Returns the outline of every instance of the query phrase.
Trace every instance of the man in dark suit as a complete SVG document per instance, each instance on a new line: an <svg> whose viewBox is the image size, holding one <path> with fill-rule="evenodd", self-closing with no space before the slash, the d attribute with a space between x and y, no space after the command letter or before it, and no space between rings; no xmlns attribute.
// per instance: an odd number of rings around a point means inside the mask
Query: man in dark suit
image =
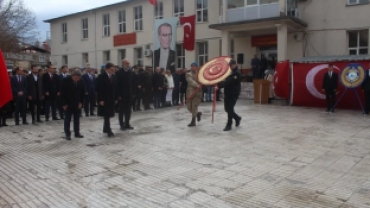
<svg viewBox="0 0 370 208"><path fill-rule="evenodd" d="M180 77L182 73L182 69L178 68L177 70L176 68L176 72L173 74L174 86L174 87L172 95L172 101L174 106L178 106L179 105L180 91Z"/></svg>
<svg viewBox="0 0 370 208"><path fill-rule="evenodd" d="M366 72L365 70L365 77L364 81L362 85L362 91L364 92L365 98L365 114L369 114L370 108L370 62L369 64L369 68Z"/></svg>
<svg viewBox="0 0 370 208"><path fill-rule="evenodd" d="M13 98L15 106L15 124L19 126L19 116L23 117L22 118L23 124L27 125L28 123L26 120L26 103L27 87L27 83L26 78L22 75L23 73L23 69L18 67L14 69L16 74L11 78L11 82Z"/></svg>
<svg viewBox="0 0 370 208"><path fill-rule="evenodd" d="M326 96L327 109L326 112L334 112L334 111L333 107L335 103L335 99L338 86L338 74L334 72L333 71L333 64L329 64L328 67L328 72L324 75L323 82L323 87L322 87L325 92Z"/></svg>
<svg viewBox="0 0 370 208"><path fill-rule="evenodd" d="M115 111L115 104L117 103L116 86L117 83L115 75L114 76L115 66L111 63L107 63L105 68L105 72L100 74L100 75L97 80L97 97L99 106L98 107L98 112L99 116L103 116L104 118L104 124L103 131L104 133L108 133L108 137L112 137L115 135L114 134L111 129L110 124L110 117L114 117Z"/></svg>
<svg viewBox="0 0 370 208"><path fill-rule="evenodd" d="M63 79L63 82L61 90L61 103L65 112L64 127L64 131L66 135L66 140L71 140L71 135L70 126L71 120L73 115L75 138L83 138L83 135L80 134L80 125L79 121L80 117L80 111L83 102L85 89L83 81L80 79L82 74L80 70L76 69L72 74L73 75L66 77L68 78Z"/></svg>
<svg viewBox="0 0 370 208"><path fill-rule="evenodd" d="M92 68L91 69L89 64L87 64L86 72L82 77L85 87L85 97L84 106L85 116L88 117L89 117L89 112L91 116L94 116L95 115L94 111L95 103L95 88L96 82L95 75Z"/></svg>
<svg viewBox="0 0 370 208"><path fill-rule="evenodd" d="M240 72L238 68L237 69L237 64L235 60L230 60L229 65L232 71L232 73L226 78L224 82L219 83L219 88L224 88L224 97L225 95L224 103L225 111L226 111L228 115L228 119L225 129L224 127L224 131L230 131L232 128L232 120L234 119L236 123L236 127L238 127L242 118L238 115L235 112L234 108L239 97L241 90L241 85L242 77Z"/></svg>
<svg viewBox="0 0 370 208"><path fill-rule="evenodd" d="M163 84L164 82L163 77L161 74L161 69L158 67L156 67L155 72L152 77L153 94L154 96L154 108L160 108L161 106L161 97L163 89Z"/></svg>
<svg viewBox="0 0 370 208"><path fill-rule="evenodd" d="M32 124L36 124L36 120L37 119L37 122L42 122L40 118L42 100L44 99L43 84L42 77L38 72L39 70L37 65L32 65L31 69L32 71L33 72L26 77L28 89L27 87L27 96L29 101L30 109L32 117ZM35 120L35 107L37 108L36 113L36 118Z"/></svg>
<svg viewBox="0 0 370 208"><path fill-rule="evenodd" d="M59 92L61 91L63 83L63 80L69 77L69 74L67 72L67 66L65 65L61 67L59 77L60 82L59 85ZM64 110L62 104L60 95L58 95L57 98L57 105L59 112L60 118L63 119L64 119Z"/></svg>
<svg viewBox="0 0 370 208"><path fill-rule="evenodd" d="M142 82L143 78L142 75L141 66L135 66L134 69L135 84L134 88L136 92L135 95L135 97L133 99L133 103L132 108L133 106L133 111L141 111L141 107L142 91Z"/></svg>
<svg viewBox="0 0 370 208"><path fill-rule="evenodd" d="M135 95L136 91L135 86L136 86L135 81L135 75L131 68L130 70L129 64L130 64L128 60L124 58L122 66L124 66L116 72L117 85L116 86L116 91L118 99L119 107L119 122L122 131L128 130L132 130L134 129L130 124L131 112L133 103L133 99ZM123 115L125 115L125 122L123 122Z"/></svg>
<svg viewBox="0 0 370 208"><path fill-rule="evenodd" d="M147 110L153 109L150 106L153 100L153 95L152 76L152 68L147 68L143 74L142 72L142 93L144 109Z"/></svg>
<svg viewBox="0 0 370 208"><path fill-rule="evenodd" d="M58 76L55 72L55 68L51 65L46 66L48 67L47 71L43 76L42 81L43 79L43 85L45 96L45 113L46 121L49 121L50 115L50 107L52 111L52 119L55 120L59 120L56 115L56 109L57 105L56 100L58 95L59 97L60 93L60 89L59 84L60 86L60 80Z"/></svg>
<svg viewBox="0 0 370 208"><path fill-rule="evenodd" d="M175 51L171 50L172 36L172 27L169 23L164 23L158 27L158 37L160 44L160 48L154 51L154 67L158 67L166 69L164 70L170 69L172 74L173 73L175 72Z"/></svg>

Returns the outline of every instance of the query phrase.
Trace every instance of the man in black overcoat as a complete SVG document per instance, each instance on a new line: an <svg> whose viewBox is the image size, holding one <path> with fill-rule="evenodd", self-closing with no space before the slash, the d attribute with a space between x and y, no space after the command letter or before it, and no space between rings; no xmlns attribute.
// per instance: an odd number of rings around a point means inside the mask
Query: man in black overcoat
<svg viewBox="0 0 370 208"><path fill-rule="evenodd" d="M23 124L28 124L26 120L26 103L27 87L27 83L26 78L22 75L23 71L22 68L17 67L15 70L15 75L10 79L11 83L13 98L15 106L15 125L19 125L19 118L21 115L23 122Z"/></svg>
<svg viewBox="0 0 370 208"><path fill-rule="evenodd" d="M42 122L40 118L42 101L44 99L43 82L42 77L43 76L39 75L39 70L37 65L32 65L31 70L32 73L30 74L26 77L28 89L27 90L27 97L29 102L31 114L32 116L32 124L36 124L36 120L38 122ZM35 114L35 107L37 108L36 113L36 117Z"/></svg>
<svg viewBox="0 0 370 208"><path fill-rule="evenodd" d="M70 125L72 117L73 115L74 129L74 133L76 138L83 138L83 135L80 134L80 122L79 124L80 117L80 113L82 105L84 99L85 89L83 81L81 78L82 74L80 70L76 68L71 75L63 79L61 91L61 103L65 114L64 125L64 131L66 135L66 140L71 140L71 136Z"/></svg>
<svg viewBox="0 0 370 208"><path fill-rule="evenodd" d="M105 72L100 74L100 75L97 80L97 88L98 110L98 115L104 117L104 121L103 132L108 134L108 137L113 137L114 135L110 126L110 118L115 116L115 105L117 102L116 88L117 83L115 75L115 66L111 63L107 63L105 68Z"/></svg>
<svg viewBox="0 0 370 208"><path fill-rule="evenodd" d="M43 85L45 96L45 115L46 121L49 121L50 115L50 107L52 111L52 119L55 120L59 120L56 115L57 102L57 98L60 94L60 80L58 76L55 72L55 68L51 65L46 66L48 67L47 71L43 76L42 81L43 79Z"/></svg>
<svg viewBox="0 0 370 208"><path fill-rule="evenodd" d="M132 130L134 129L130 124L131 113L132 111L133 99L135 95L136 91L135 86L136 86L135 79L135 75L131 68L130 70L129 64L130 64L128 60L124 59L122 63L123 67L116 72L116 77L117 81L116 90L118 100L119 108L119 123L122 131L128 130ZM125 114L125 122L123 122L123 117Z"/></svg>
<svg viewBox="0 0 370 208"><path fill-rule="evenodd" d="M333 64L329 64L327 73L325 73L323 80L323 87L322 87L325 92L326 98L327 108L326 112L334 112L333 105L334 107L335 102L336 94L338 87L338 74L333 71Z"/></svg>

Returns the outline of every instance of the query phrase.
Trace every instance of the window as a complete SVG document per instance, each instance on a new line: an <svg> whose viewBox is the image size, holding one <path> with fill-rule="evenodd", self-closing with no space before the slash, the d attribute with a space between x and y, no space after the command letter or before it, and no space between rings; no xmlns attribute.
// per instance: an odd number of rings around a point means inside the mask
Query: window
<svg viewBox="0 0 370 208"><path fill-rule="evenodd" d="M261 5L266 4L270 4L277 3L280 1L278 0L260 0L260 3Z"/></svg>
<svg viewBox="0 0 370 208"><path fill-rule="evenodd" d="M103 62L106 63L110 61L110 51L103 51Z"/></svg>
<svg viewBox="0 0 370 208"><path fill-rule="evenodd" d="M198 52L198 60L199 66L203 66L208 60L208 43L206 42L202 42L197 44L198 45L197 50L198 48L197 54Z"/></svg>
<svg viewBox="0 0 370 208"><path fill-rule="evenodd" d="M82 21L82 39L87 39L88 37L88 18L83 18Z"/></svg>
<svg viewBox="0 0 370 208"><path fill-rule="evenodd" d="M119 16L118 20L119 28L119 33L126 33L126 15L125 10L121 10L123 11L119 11L119 15L117 16Z"/></svg>
<svg viewBox="0 0 370 208"><path fill-rule="evenodd" d="M177 68L185 68L185 51L183 47L183 44L177 44L176 46L177 62Z"/></svg>
<svg viewBox="0 0 370 208"><path fill-rule="evenodd" d="M84 65L89 62L89 58L88 53L83 53L82 56L82 60Z"/></svg>
<svg viewBox="0 0 370 208"><path fill-rule="evenodd" d="M223 16L223 0L219 0L219 4L220 6L219 9L220 7L219 15L222 16Z"/></svg>
<svg viewBox="0 0 370 208"><path fill-rule="evenodd" d="M157 4L154 9L156 10L154 12L155 14L154 18L157 19L163 19L163 2L157 2Z"/></svg>
<svg viewBox="0 0 370 208"><path fill-rule="evenodd" d="M208 9L207 11L208 4L208 0L196 0L197 2L197 22L207 22L208 20Z"/></svg>
<svg viewBox="0 0 370 208"><path fill-rule="evenodd" d="M126 50L124 49L122 49L118 51L118 56L119 54L118 59L120 61L121 61L125 59L126 57Z"/></svg>
<svg viewBox="0 0 370 208"><path fill-rule="evenodd" d="M104 14L103 17L103 36L106 37L110 36L110 19L109 14Z"/></svg>
<svg viewBox="0 0 370 208"><path fill-rule="evenodd" d="M39 63L44 63L45 61L45 56L39 56Z"/></svg>
<svg viewBox="0 0 370 208"><path fill-rule="evenodd" d="M245 0L228 0L228 9L232 9L236 8L243 7L245 6L244 1Z"/></svg>
<svg viewBox="0 0 370 208"><path fill-rule="evenodd" d="M184 0L174 0L174 17L180 17L184 16Z"/></svg>
<svg viewBox="0 0 370 208"><path fill-rule="evenodd" d="M142 31L143 29L143 19L142 10L142 6L137 6L139 7L134 7L134 16L135 14L134 18L135 31Z"/></svg>
<svg viewBox="0 0 370 208"><path fill-rule="evenodd" d="M142 48L135 48L135 56L136 58L135 63L138 65L143 65L143 52Z"/></svg>
<svg viewBox="0 0 370 208"><path fill-rule="evenodd" d="M234 50L235 46L235 43L233 39L232 39L230 43L230 56L233 60L234 59L234 55L235 49Z"/></svg>
<svg viewBox="0 0 370 208"><path fill-rule="evenodd" d="M247 1L247 6L256 5L258 4L258 1L256 0L247 0L246 3Z"/></svg>
<svg viewBox="0 0 370 208"><path fill-rule="evenodd" d="M68 65L68 56L64 55L63 57L62 55L62 65Z"/></svg>
<svg viewBox="0 0 370 208"><path fill-rule="evenodd" d="M369 54L369 50L368 52L369 46L369 30L363 30L359 31L350 31L348 32L349 48L349 54L352 55L365 55Z"/></svg>
<svg viewBox="0 0 370 208"><path fill-rule="evenodd" d="M364 4L368 4L369 2L369 0L347 0L347 4L349 5Z"/></svg>
<svg viewBox="0 0 370 208"><path fill-rule="evenodd" d="M65 43L67 42L67 23L62 23L62 42Z"/></svg>

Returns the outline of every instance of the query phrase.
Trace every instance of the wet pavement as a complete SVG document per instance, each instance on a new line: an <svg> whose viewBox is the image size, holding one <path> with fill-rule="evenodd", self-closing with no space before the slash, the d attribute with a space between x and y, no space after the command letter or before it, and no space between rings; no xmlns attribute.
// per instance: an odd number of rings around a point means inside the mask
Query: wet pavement
<svg viewBox="0 0 370 208"><path fill-rule="evenodd" d="M86 138L69 141L63 140L63 121L52 121L43 125L0 128L0 207L101 208L119 207L146 208L183 208L270 207L310 207L314 208L325 207L370 207L370 117L363 117L360 112L339 110L333 114L324 113L322 109L281 106L259 106L245 100L238 102L236 110L243 118L241 126L229 132L222 132L226 119L222 104L218 104L213 125L210 116L211 104L202 104L200 108L203 112L204 118L196 128L188 128L189 115L184 108L177 112L175 108L170 108L134 113L132 117L132 124L136 130L124 132L119 131L117 116L111 120L116 137L111 139L102 133L102 119L97 117L81 118L81 132Z"/></svg>

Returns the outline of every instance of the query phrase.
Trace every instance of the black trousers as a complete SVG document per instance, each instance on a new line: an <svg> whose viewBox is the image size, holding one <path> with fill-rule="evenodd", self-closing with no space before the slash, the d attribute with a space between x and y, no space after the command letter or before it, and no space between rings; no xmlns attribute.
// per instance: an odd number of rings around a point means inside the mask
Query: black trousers
<svg viewBox="0 0 370 208"><path fill-rule="evenodd" d="M80 110L78 109L74 109L76 110L66 110L65 112L64 127L64 131L66 135L70 136L71 132L70 129L70 125L72 117L73 115L73 120L75 136L76 135L80 133L80 127Z"/></svg>
<svg viewBox="0 0 370 208"><path fill-rule="evenodd" d="M9 108L10 102L4 105L4 106L0 108L0 127L4 125L6 125L6 120L8 116L7 114L9 110L10 106Z"/></svg>
<svg viewBox="0 0 370 208"><path fill-rule="evenodd" d="M161 99L162 107L165 107L166 105L166 99L167 89L166 88L162 90L161 93Z"/></svg>
<svg viewBox="0 0 370 208"><path fill-rule="evenodd" d="M336 95L334 91L326 91L326 96L327 110L329 111L334 107Z"/></svg>
<svg viewBox="0 0 370 208"><path fill-rule="evenodd" d="M178 105L179 103L180 96L180 92L179 88L174 88L172 94L172 101L174 105Z"/></svg>
<svg viewBox="0 0 370 208"><path fill-rule="evenodd" d="M232 124L232 120L235 119L235 120L241 118L235 113L234 108L238 99L238 95L229 95L225 94L224 105L226 113L227 111L228 117L227 126L231 126Z"/></svg>
<svg viewBox="0 0 370 208"><path fill-rule="evenodd" d="M105 114L104 119L103 132L108 133L112 132L110 125L110 116L106 116Z"/></svg>
<svg viewBox="0 0 370 208"><path fill-rule="evenodd" d="M64 110L62 104L61 97L59 96L57 96L56 100L57 106L57 110L58 108L60 118L64 118ZM52 117L54 118L57 116L53 117L55 116Z"/></svg>
<svg viewBox="0 0 370 208"><path fill-rule="evenodd" d="M153 93L150 91L146 91L146 90L143 92L142 93L143 96L142 97L143 101L144 109L146 109L150 108L150 103L152 103L153 99Z"/></svg>
<svg viewBox="0 0 370 208"><path fill-rule="evenodd" d="M45 101L45 115L46 119L49 119L50 117L50 109L51 107L52 114L52 118L55 119L56 117L56 111L57 103L55 98L47 98Z"/></svg>
<svg viewBox="0 0 370 208"><path fill-rule="evenodd" d="M141 105L142 97L142 91L141 87L140 90L138 87L133 103L133 110L137 110L140 109Z"/></svg>
<svg viewBox="0 0 370 208"><path fill-rule="evenodd" d="M186 92L181 92L181 89L180 91L180 100L181 104L185 102L186 98Z"/></svg>
<svg viewBox="0 0 370 208"><path fill-rule="evenodd" d="M260 77L260 69L258 68L254 68L252 69L253 71L253 78L255 79L259 79Z"/></svg>
<svg viewBox="0 0 370 208"><path fill-rule="evenodd" d="M121 127L129 126L130 124L131 112L132 104L132 100L122 100L120 101L119 102L119 123ZM125 116L125 122L123 122L123 116Z"/></svg>
<svg viewBox="0 0 370 208"><path fill-rule="evenodd" d="M20 117L22 117L22 121L25 122L26 122L26 98L23 94L23 96L18 96L13 99L14 101L15 109L14 114L15 112L15 122L18 123L19 123Z"/></svg>
<svg viewBox="0 0 370 208"><path fill-rule="evenodd" d="M365 96L365 113L369 113L370 109L370 91L366 91L364 92Z"/></svg>
<svg viewBox="0 0 370 208"><path fill-rule="evenodd" d="M30 100L29 103L29 105L32 117L32 121L35 121L35 108L37 108L36 113L36 117L37 121L40 121L41 108L42 102L41 100Z"/></svg>
<svg viewBox="0 0 370 208"><path fill-rule="evenodd" d="M89 115L90 112L90 115L94 115L94 109L96 101L95 100L95 92L93 91L91 92L89 92L86 96L85 94L84 107L85 115Z"/></svg>
<svg viewBox="0 0 370 208"><path fill-rule="evenodd" d="M159 108L161 105L161 99L162 91L164 90L157 90L155 91L154 92L154 106L155 108Z"/></svg>

